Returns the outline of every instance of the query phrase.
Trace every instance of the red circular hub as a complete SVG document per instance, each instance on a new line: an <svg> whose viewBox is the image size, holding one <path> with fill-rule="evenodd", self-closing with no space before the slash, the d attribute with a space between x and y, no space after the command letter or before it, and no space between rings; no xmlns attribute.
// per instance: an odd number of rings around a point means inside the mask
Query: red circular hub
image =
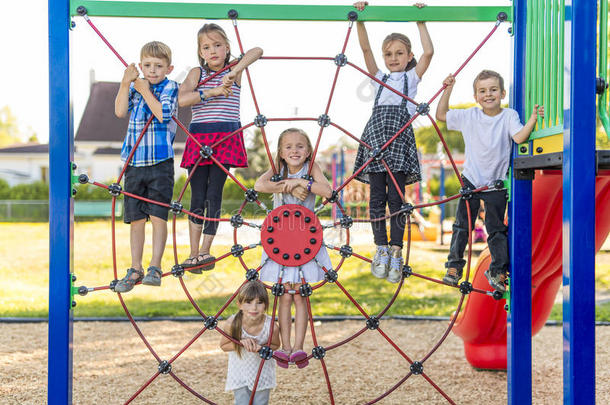
<svg viewBox="0 0 610 405"><path fill-rule="evenodd" d="M286 204L272 210L262 223L261 238L263 249L272 260L284 266L296 267L304 264L312 260L318 252L322 244L323 232L319 219L310 209L294 204Z"/></svg>

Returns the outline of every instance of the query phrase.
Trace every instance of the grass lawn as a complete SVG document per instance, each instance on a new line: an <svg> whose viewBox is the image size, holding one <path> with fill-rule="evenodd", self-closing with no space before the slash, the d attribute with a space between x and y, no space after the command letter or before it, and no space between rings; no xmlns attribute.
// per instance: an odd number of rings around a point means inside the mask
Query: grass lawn
<svg viewBox="0 0 610 405"><path fill-rule="evenodd" d="M3 259L0 265L0 282L4 287L0 303L0 317L46 317L48 309L48 265L49 261L48 224L31 223L0 223L0 249ZM109 221L77 222L74 228L74 271L78 278L75 284L90 287L107 285L113 278L111 248L111 229ZM214 314L241 283L244 277L244 269L236 258L230 257L218 263L213 271L198 275L187 274L183 278L191 295L206 314ZM188 300L177 278L170 276L164 278L162 288L139 286L123 296L133 316L196 316L197 313ZM457 290L416 278L411 276L388 314L393 315L417 315L448 316L454 311L459 298ZM339 280L367 312L374 313L383 309L397 286L370 276L369 264L351 256L340 269ZM77 305L74 316L125 316L115 293L103 290L76 297ZM336 286L328 285L315 291L311 298L313 315L359 315L358 311ZM426 249L416 243L411 252L411 265L415 272L437 278L442 276L446 252ZM130 262L129 243L129 227L117 222L117 264L120 279ZM608 291L610 287L610 254L604 253L596 265L596 285L598 290ZM251 267L258 267L262 247L244 253L244 260ZM172 248L169 244L163 260L163 271L168 271L174 265ZM598 307L597 320L610 320L610 303ZM212 254L219 256L231 248L226 244L213 246ZM181 261L188 255L187 244L178 246L178 256ZM369 257L369 246L353 246L355 252ZM331 251L331 261L336 265L341 257ZM150 256L150 244L145 246L145 264ZM556 307L550 319L562 319ZM178 229L187 229L183 219L178 224ZM231 307L223 314L227 315L235 311L235 307ZM150 241L150 227L147 235Z"/></svg>

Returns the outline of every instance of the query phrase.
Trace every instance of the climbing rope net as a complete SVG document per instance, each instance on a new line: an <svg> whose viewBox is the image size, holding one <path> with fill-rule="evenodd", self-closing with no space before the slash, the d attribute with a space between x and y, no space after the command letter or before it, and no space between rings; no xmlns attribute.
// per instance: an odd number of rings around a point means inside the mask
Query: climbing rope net
<svg viewBox="0 0 610 405"><path fill-rule="evenodd" d="M411 217L416 209L442 204L459 198L470 200L475 193L487 190L487 186L472 190L465 187L439 127L430 114L430 104L444 91L444 85L426 102L419 103L399 91L392 88L349 61L345 53L352 27L359 15L354 11L347 13L348 28L341 50L335 57L291 57L262 56L268 60L317 60L334 62L336 69L324 112L318 118L268 118L262 114L258 104L249 70L245 69L256 113L254 120L210 145L202 145L174 115L173 120L199 148L200 152L194 168L206 159L216 165L242 189L245 197L236 214L228 218L210 218L187 211L181 202L195 169L191 171L177 199L169 204L158 202L122 190L120 183L137 147L153 119L152 113L140 134L115 183L109 185L90 180L86 174L81 174L78 179L81 184L91 184L108 190L112 197L112 252L114 279L109 285L90 288L78 287L78 294L85 295L90 291L113 290L118 278L115 227L115 211L116 199L120 194L167 208L173 215L172 224L174 265L170 271L163 273L162 277L173 276L177 278L187 298L203 320L203 326L180 350L167 360L161 358L145 336L130 312L121 294L117 293L121 306L135 330L158 364L157 371L124 402L129 404L161 374L168 374L193 395L205 403L215 404L184 382L172 369L172 365L204 332L214 330L236 344L242 344L218 326L218 319L237 296L242 285L258 278L262 264L255 268L249 267L243 257L244 252L262 246L271 259L284 266L301 266L312 260L320 248L325 247L338 253L339 262L330 269L323 266L324 280L314 285L309 284L301 275L302 284L298 291L286 291L280 275L276 284L264 286L273 294L272 320L276 317L279 296L288 293L299 294L306 300L313 349L305 361L314 358L320 361L326 383L330 404L335 403L332 385L325 360L326 353L344 345L370 330L380 334L387 342L407 363L406 374L385 392L367 402L372 404L389 395L413 375L420 375L451 404L456 404L424 371L424 364L437 350L446 339L456 321L466 296L473 292L501 299L501 294L476 288L469 282L472 250L472 226L470 206L466 204L469 226L468 250L465 280L457 286L450 286L440 280L416 273L409 264L411 249ZM270 151L265 126L272 121L315 121L320 127L306 177L311 180L311 173L320 142L325 128L332 126L369 150L366 162L333 191L331 197L323 200L314 211L295 205L284 205L270 211L259 198L256 191L245 187L227 168L214 157L214 149L231 137L252 126L259 127L275 182L281 178ZM346 260L351 257L370 263L371 259L354 252L350 244L350 227L355 223L368 223L385 220L399 215L404 217L407 229L407 245L401 279L388 303L379 313L369 314L339 280L340 270ZM244 281L215 314L206 314L193 298L184 280L185 268L179 264L176 239L176 217L183 213L205 221L229 222L233 229L233 245L230 250L210 262L185 270L200 274L201 268L231 256L236 257L246 271ZM436 132L447 156L462 187L459 194L431 203L413 205L407 201L383 156L384 150L420 116L428 117ZM396 94L417 106L416 112L406 124L381 146L372 147L331 120L328 114L339 74L344 66L350 66ZM413 359L394 342L381 326L384 316L396 300L408 277L415 277L457 289L460 295L457 307L444 333L421 359ZM340 192L367 166L374 161L383 165L403 202L400 210L379 218L351 218L346 212L339 199ZM364 324L361 329L339 342L324 347L319 345L310 300L312 293L328 284L335 284L363 316ZM271 322L268 343L258 351L261 359L250 400L252 404L264 363L277 358L270 346L275 322ZM244 246L238 243L238 229L244 225L261 231L261 242ZM252 202L268 213L261 226L246 220L242 214L245 207ZM507 17L505 13L499 13L492 29L453 74L456 77ZM126 68L127 63L92 22L82 5L77 11ZM323 226L316 214L329 204L335 204L341 215L339 219ZM324 230L338 227L345 231L345 244L337 246L324 242ZM238 11L229 9L228 16L232 21L241 55L244 51L238 28ZM236 61L198 83L200 86L234 65ZM302 240L303 244L293 243L295 238ZM500 181L495 187L503 188Z"/></svg>

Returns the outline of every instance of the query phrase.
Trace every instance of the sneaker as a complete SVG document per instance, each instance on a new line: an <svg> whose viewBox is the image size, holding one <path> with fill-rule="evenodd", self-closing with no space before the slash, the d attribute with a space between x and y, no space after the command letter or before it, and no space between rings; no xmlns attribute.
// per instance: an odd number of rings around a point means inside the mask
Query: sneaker
<svg viewBox="0 0 610 405"><path fill-rule="evenodd" d="M491 287L498 291L502 293L506 293L506 276L504 273L500 273L495 275L492 275L489 270L486 270L484 274L488 281Z"/></svg>
<svg viewBox="0 0 610 405"><path fill-rule="evenodd" d="M400 281L402 277L403 260L402 253L402 249L391 249L391 255L389 269L387 277L387 280L392 283L396 283Z"/></svg>
<svg viewBox="0 0 610 405"><path fill-rule="evenodd" d="M388 246L377 246L376 252L371 263L371 271L374 276L382 279L387 277L389 270L388 263L389 265L389 250Z"/></svg>
<svg viewBox="0 0 610 405"><path fill-rule="evenodd" d="M161 286L161 282L162 270L155 266L150 266L147 271L147 272L146 276L142 279L142 284L146 285L155 286Z"/></svg>
<svg viewBox="0 0 610 405"><path fill-rule="evenodd" d="M453 286L457 286L460 279L461 279L462 275L462 270L458 270L458 269L453 267L449 267L447 270L445 275L442 280L447 284Z"/></svg>
<svg viewBox="0 0 610 405"><path fill-rule="evenodd" d="M114 291L120 293L124 293L132 290L136 284L142 280L144 275L143 271L134 269L135 268L129 268L127 271L126 276L117 282L114 288ZM134 272L138 276L133 278Z"/></svg>

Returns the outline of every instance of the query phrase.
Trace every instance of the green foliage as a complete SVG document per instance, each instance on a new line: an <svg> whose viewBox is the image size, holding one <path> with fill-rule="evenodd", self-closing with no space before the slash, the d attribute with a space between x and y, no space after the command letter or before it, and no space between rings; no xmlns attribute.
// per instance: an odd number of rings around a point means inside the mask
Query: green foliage
<svg viewBox="0 0 610 405"><path fill-rule="evenodd" d="M445 196L451 196L459 193L461 187L459 181L456 176L447 176L445 179ZM440 180L438 176L434 176L428 180L428 184L431 195L435 196L439 196L440 188Z"/></svg>
<svg viewBox="0 0 610 405"><path fill-rule="evenodd" d="M13 114L8 106L5 106L0 109L0 146L5 146L21 142L22 140L20 135L16 116Z"/></svg>
<svg viewBox="0 0 610 405"><path fill-rule="evenodd" d="M3 179L0 179L0 200L6 200L10 198L10 189L11 189L8 183L8 182Z"/></svg>
<svg viewBox="0 0 610 405"><path fill-rule="evenodd" d="M49 192L49 185L41 181L31 183L27 184L19 184L14 186L10 188L10 193L9 195L11 200L47 200Z"/></svg>
<svg viewBox="0 0 610 405"><path fill-rule="evenodd" d="M610 139L608 135L606 133L603 127L598 127L597 131L596 132L596 149L601 150L610 150Z"/></svg>
<svg viewBox="0 0 610 405"><path fill-rule="evenodd" d="M425 127L415 128L414 132L418 147L426 154L433 154L438 152L439 145L441 144L438 134L433 126L427 126ZM451 153L464 153L464 144L461 132L457 131L448 131L445 123L440 121L436 121L447 144L448 148ZM451 107L451 109L463 109L475 106L474 102L465 104L459 104Z"/></svg>
<svg viewBox="0 0 610 405"><path fill-rule="evenodd" d="M252 139L248 141L246 147L248 159L248 167L236 169L235 173L239 174L244 179L252 179L256 180L260 175L270 167L269 159L263 141L261 130L257 128ZM272 150L272 157L274 154Z"/></svg>

